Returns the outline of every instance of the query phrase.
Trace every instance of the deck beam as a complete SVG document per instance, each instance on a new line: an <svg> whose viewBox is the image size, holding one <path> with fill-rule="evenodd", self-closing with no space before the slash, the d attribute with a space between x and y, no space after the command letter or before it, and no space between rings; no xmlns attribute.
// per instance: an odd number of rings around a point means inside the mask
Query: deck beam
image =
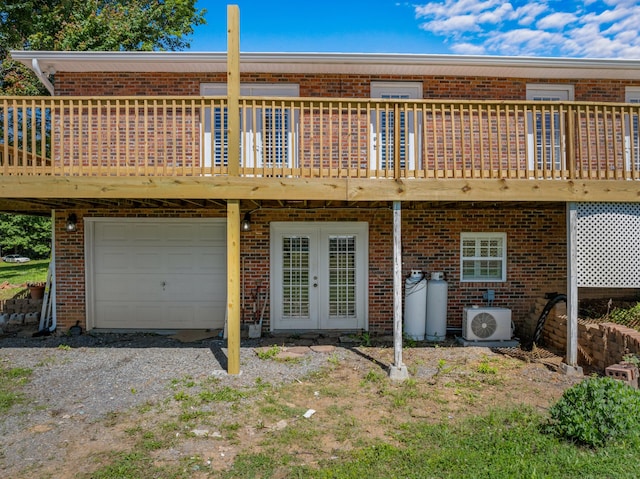
<svg viewBox="0 0 640 479"><path fill-rule="evenodd" d="M344 178L340 179L294 178L208 177L123 177L115 178L60 176L0 176L0 199L50 198L55 199L131 199L146 198L150 199L265 200L384 201L482 201L499 202L503 201L578 202L640 202L640 181L602 180L561 180L427 179L401 180Z"/></svg>

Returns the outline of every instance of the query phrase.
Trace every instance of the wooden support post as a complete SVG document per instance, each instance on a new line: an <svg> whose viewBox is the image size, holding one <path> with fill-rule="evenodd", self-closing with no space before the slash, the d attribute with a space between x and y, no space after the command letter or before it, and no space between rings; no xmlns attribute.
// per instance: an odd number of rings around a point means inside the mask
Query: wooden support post
<svg viewBox="0 0 640 479"><path fill-rule="evenodd" d="M240 262L240 207L239 200L229 200L227 203L227 335L227 343L228 357L227 374L240 374L240 283L241 279Z"/></svg>
<svg viewBox="0 0 640 479"><path fill-rule="evenodd" d="M392 380L402 381L408 379L408 371L402 360L402 264L401 231L401 202L397 201L393 203L393 248L394 294L394 364L390 366L389 375Z"/></svg>
<svg viewBox="0 0 640 479"><path fill-rule="evenodd" d="M227 200L227 327L228 335L227 339L228 357L227 373L236 375L240 373L240 283L241 279L240 254L240 200ZM237 5L229 5L227 9L228 35L227 67L228 125L228 176L238 176L240 161L240 137L239 96L240 90L239 63L239 9Z"/></svg>
<svg viewBox="0 0 640 479"><path fill-rule="evenodd" d="M227 75L228 127L228 176L238 176L240 169L240 111L239 107L240 85L239 33L239 9L237 5L229 5L227 8L228 21L227 44Z"/></svg>
<svg viewBox="0 0 640 479"><path fill-rule="evenodd" d="M567 289L567 340L566 363L562 364L561 368L566 374L579 375L583 375L582 368L577 365L578 337L578 289L577 266L577 205L574 203L567 203L567 276L568 280Z"/></svg>

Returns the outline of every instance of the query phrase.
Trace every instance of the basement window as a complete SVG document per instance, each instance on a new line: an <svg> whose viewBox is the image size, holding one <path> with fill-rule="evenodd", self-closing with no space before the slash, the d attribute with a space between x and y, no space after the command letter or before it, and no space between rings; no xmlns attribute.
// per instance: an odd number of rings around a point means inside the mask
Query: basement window
<svg viewBox="0 0 640 479"><path fill-rule="evenodd" d="M461 282L502 282L506 281L506 233L461 233Z"/></svg>

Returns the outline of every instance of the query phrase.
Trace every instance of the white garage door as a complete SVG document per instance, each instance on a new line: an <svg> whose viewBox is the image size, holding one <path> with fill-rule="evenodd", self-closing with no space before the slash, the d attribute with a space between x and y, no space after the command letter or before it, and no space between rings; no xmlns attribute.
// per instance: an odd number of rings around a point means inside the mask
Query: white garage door
<svg viewBox="0 0 640 479"><path fill-rule="evenodd" d="M224 324L226 297L226 219L149 219L93 218L87 220L87 250L92 259L86 263L92 265L88 279L89 323L93 328L124 329L197 329L222 328Z"/></svg>

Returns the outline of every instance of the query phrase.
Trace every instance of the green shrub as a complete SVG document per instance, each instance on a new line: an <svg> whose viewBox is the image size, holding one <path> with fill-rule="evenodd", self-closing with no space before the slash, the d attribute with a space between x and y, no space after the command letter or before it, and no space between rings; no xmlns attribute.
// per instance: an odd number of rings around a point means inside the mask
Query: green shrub
<svg viewBox="0 0 640 479"><path fill-rule="evenodd" d="M616 442L633 438L637 440L640 436L640 391L633 388L621 381L608 377L589 378L566 390L558 402L551 407L550 412L551 417L550 430L557 435L579 443L591 446L602 446L609 442Z"/></svg>
<svg viewBox="0 0 640 479"><path fill-rule="evenodd" d="M634 323L640 322L640 302L627 309L615 308L609 315L608 320L615 323L632 327Z"/></svg>

